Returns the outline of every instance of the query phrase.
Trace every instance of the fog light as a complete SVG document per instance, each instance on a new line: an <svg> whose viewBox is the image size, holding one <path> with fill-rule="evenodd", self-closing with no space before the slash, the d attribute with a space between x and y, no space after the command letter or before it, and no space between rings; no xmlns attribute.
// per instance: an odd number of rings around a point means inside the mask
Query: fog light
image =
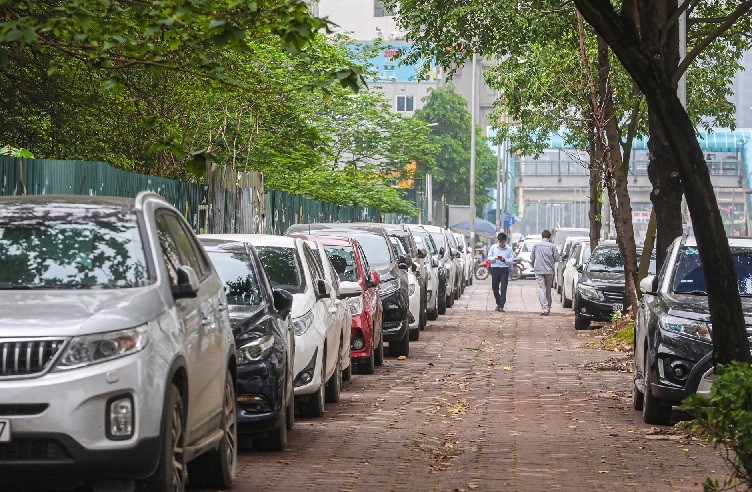
<svg viewBox="0 0 752 492"><path fill-rule="evenodd" d="M364 340L360 337L356 337L358 338L353 339L351 348L355 350L362 350L365 346Z"/></svg>
<svg viewBox="0 0 752 492"><path fill-rule="evenodd" d="M309 384L313 379L313 372L311 371L307 371L300 373L297 378L294 385L296 387L303 386Z"/></svg>
<svg viewBox="0 0 752 492"><path fill-rule="evenodd" d="M107 409L108 418L107 437L113 440L123 440L132 437L134 432L134 406L132 397L128 395L116 397L108 402Z"/></svg>
<svg viewBox="0 0 752 492"><path fill-rule="evenodd" d="M263 396L244 394L237 395L237 401L242 408L249 413L263 413L272 411L272 406Z"/></svg>
<svg viewBox="0 0 752 492"><path fill-rule="evenodd" d="M673 376L677 379L681 380L686 378L688 373L688 369L686 365L682 363L676 362L671 365L671 371Z"/></svg>

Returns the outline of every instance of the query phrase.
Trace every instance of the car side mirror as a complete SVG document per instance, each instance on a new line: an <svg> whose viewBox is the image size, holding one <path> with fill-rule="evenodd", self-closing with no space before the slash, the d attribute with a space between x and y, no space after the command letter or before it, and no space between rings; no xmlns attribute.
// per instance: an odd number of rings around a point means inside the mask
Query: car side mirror
<svg viewBox="0 0 752 492"><path fill-rule="evenodd" d="M317 284L316 294L317 299L325 298L330 296L332 287L330 282L322 279L318 279Z"/></svg>
<svg viewBox="0 0 752 492"><path fill-rule="evenodd" d="M339 286L338 298L341 299L360 296L362 293L362 289L359 283L351 281L342 281Z"/></svg>
<svg viewBox="0 0 752 492"><path fill-rule="evenodd" d="M641 280L639 284L641 291L645 294L655 294L658 289L658 278L653 275L649 275Z"/></svg>
<svg viewBox="0 0 752 492"><path fill-rule="evenodd" d="M576 267L576 270L581 273L584 272L585 266L585 264L581 264Z"/></svg>
<svg viewBox="0 0 752 492"><path fill-rule="evenodd" d="M431 266L434 267L434 268L439 266L438 259L437 257L433 257L431 260Z"/></svg>
<svg viewBox="0 0 752 492"><path fill-rule="evenodd" d="M401 269L407 269L412 263L411 259L408 257L404 256L400 256L398 260L398 268Z"/></svg>
<svg viewBox="0 0 752 492"><path fill-rule="evenodd" d="M193 298L197 297L199 288L199 279L197 273L191 266L184 265L177 268L177 284L170 287L174 298L176 299L185 298Z"/></svg>
<svg viewBox="0 0 752 492"><path fill-rule="evenodd" d="M368 287L377 287L380 283L380 275L378 272L374 271L370 271L367 276L367 283Z"/></svg>
<svg viewBox="0 0 752 492"><path fill-rule="evenodd" d="M424 248L419 248L417 251L417 257L423 259L421 258L425 258L427 255L427 250Z"/></svg>
<svg viewBox="0 0 752 492"><path fill-rule="evenodd" d="M444 247L440 247L439 252L439 256L443 257L444 256L446 251Z"/></svg>
<svg viewBox="0 0 752 492"><path fill-rule="evenodd" d="M286 290L282 289L273 289L273 304L275 309L281 318L286 318L290 312L292 308L293 301L293 297L291 293Z"/></svg>

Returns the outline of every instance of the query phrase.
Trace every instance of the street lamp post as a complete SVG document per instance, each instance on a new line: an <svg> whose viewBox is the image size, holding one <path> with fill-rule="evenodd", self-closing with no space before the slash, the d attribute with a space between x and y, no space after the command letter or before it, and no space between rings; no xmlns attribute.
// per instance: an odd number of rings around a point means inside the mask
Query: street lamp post
<svg viewBox="0 0 752 492"><path fill-rule="evenodd" d="M469 220L470 240L474 248L475 240L475 218L476 214L475 207L475 181L476 153L476 139L475 135L476 125L476 68L477 57L474 51L472 58L471 95L471 134L470 179L470 216Z"/></svg>

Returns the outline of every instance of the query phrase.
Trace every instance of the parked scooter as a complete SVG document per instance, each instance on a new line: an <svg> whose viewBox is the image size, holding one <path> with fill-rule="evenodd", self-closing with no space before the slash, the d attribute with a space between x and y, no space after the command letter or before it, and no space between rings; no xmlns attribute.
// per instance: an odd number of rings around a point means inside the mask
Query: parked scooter
<svg viewBox="0 0 752 492"><path fill-rule="evenodd" d="M521 278L524 267L524 259L519 256L515 256L513 262L513 269L510 276L510 280L517 280Z"/></svg>
<svg viewBox="0 0 752 492"><path fill-rule="evenodd" d="M474 274L475 278L479 280L485 280L489 275L490 259L486 258L484 261L477 263L475 267Z"/></svg>

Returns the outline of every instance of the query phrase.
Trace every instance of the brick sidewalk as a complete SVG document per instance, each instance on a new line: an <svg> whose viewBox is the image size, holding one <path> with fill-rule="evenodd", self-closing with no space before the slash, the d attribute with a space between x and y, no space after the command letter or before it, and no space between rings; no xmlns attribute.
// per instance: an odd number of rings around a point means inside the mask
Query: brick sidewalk
<svg viewBox="0 0 752 492"><path fill-rule="evenodd" d="M371 376L357 375L345 385L341 403L327 405L324 418L297 420L286 451L277 453L242 452L236 490L277 490L281 491L460 490L701 490L704 477L726 478L726 472L715 450L698 442L653 432L631 408L629 393L631 374L613 371L597 371L584 367L587 363L604 361L615 354L581 347L593 334L573 330L573 318L555 301L551 317L539 317L534 280L510 282L508 313L494 313L489 282L476 282L446 315L430 323L418 342L411 343L410 358L402 361L391 358Z"/></svg>

